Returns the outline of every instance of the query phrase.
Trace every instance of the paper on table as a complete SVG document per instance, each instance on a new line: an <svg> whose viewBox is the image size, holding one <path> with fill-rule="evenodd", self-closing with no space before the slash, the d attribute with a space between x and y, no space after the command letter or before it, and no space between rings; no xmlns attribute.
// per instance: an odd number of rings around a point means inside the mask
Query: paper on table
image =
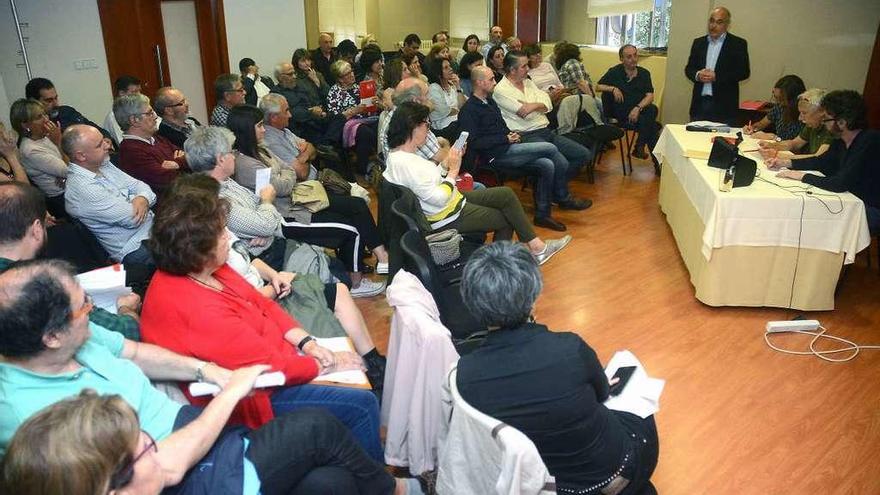
<svg viewBox="0 0 880 495"><path fill-rule="evenodd" d="M369 381L363 371L357 370L342 371L320 375L315 380L325 382L332 382L345 384L369 386ZM334 352L354 351L348 337L334 337L332 338L317 338L315 339L319 345Z"/></svg>
<svg viewBox="0 0 880 495"><path fill-rule="evenodd" d="M261 190L270 184L271 176L271 168L264 168L256 170L255 178L255 194L259 195Z"/></svg>
<svg viewBox="0 0 880 495"><path fill-rule="evenodd" d="M129 294L132 292L130 288L125 286L126 274L125 270L119 263L109 266L83 273L76 276L78 283L93 300L96 306L115 314L117 310L116 305L116 300L121 296Z"/></svg>
<svg viewBox="0 0 880 495"><path fill-rule="evenodd" d="M623 391L617 397L609 397L604 404L609 409L627 412L646 418L659 410L659 399L665 385L665 380L649 377L638 359L628 349L616 353L606 365L605 373L609 380L621 366L636 366L636 369Z"/></svg>
<svg viewBox="0 0 880 495"><path fill-rule="evenodd" d="M712 127L730 127L726 124L717 122L709 121L703 120L705 121L697 121L689 122L684 125L689 126Z"/></svg>

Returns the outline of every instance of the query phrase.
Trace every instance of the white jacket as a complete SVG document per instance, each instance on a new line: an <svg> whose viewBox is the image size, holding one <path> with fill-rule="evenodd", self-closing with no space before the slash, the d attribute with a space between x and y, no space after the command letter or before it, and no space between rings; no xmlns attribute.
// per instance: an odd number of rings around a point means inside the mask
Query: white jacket
<svg viewBox="0 0 880 495"><path fill-rule="evenodd" d="M436 469L438 436L445 420L442 414L442 388L450 365L458 360L459 356L452 343L450 332L440 321L439 311L431 295L414 275L401 269L394 277L386 292L387 301L394 309L391 324L381 415L382 426L386 426L385 460L388 465L408 466L413 475Z"/></svg>

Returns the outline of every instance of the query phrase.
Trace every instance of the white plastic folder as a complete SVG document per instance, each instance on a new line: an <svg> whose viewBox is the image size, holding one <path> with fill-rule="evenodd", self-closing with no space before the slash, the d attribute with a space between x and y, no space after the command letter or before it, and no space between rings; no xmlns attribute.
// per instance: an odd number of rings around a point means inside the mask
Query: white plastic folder
<svg viewBox="0 0 880 495"><path fill-rule="evenodd" d="M369 382L364 372L359 370L351 370L347 371L339 371L320 375L314 380L317 382L331 382L341 384L364 387L369 387ZM353 346L348 337L331 337L329 338L317 338L315 339L319 345L334 352L349 351L354 351Z"/></svg>
<svg viewBox="0 0 880 495"><path fill-rule="evenodd" d="M259 195L261 190L271 184L271 176L272 168L263 168L255 171L255 194Z"/></svg>
<svg viewBox="0 0 880 495"><path fill-rule="evenodd" d="M606 366L605 373L609 380L619 368L629 366L636 366L636 369L623 391L617 397L609 397L604 404L609 409L627 412L637 415L643 419L659 411L659 400L665 385L665 380L649 377L643 366L633 353L627 350L617 351Z"/></svg>
<svg viewBox="0 0 880 495"><path fill-rule="evenodd" d="M120 263L83 273L76 276L77 281L86 293L91 296L96 306L115 314L117 310L116 305L116 300L121 296L129 294L133 291L125 285L126 273L124 268Z"/></svg>

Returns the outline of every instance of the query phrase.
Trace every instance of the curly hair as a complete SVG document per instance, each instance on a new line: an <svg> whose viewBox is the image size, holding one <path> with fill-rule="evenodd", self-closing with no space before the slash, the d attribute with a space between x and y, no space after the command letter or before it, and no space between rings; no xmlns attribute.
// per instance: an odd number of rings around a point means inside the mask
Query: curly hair
<svg viewBox="0 0 880 495"><path fill-rule="evenodd" d="M799 114L797 104L799 95L806 91L806 87L802 79L796 75L786 75L781 78L774 84L774 88L778 88L782 94L779 102L783 108L783 122L788 123L798 122Z"/></svg>
<svg viewBox="0 0 880 495"><path fill-rule="evenodd" d="M182 176L174 182L163 200L155 217L148 245L152 251L158 269L176 275L184 275L203 270L214 257L218 244L218 240L226 225L229 203L210 191L214 188L219 187L214 179L202 174L194 174L189 176Z"/></svg>
<svg viewBox="0 0 880 495"><path fill-rule="evenodd" d="M390 149L396 148L403 144L412 137L413 131L420 125L426 121L430 112L428 107L416 102L409 101L403 103L397 107L388 125L387 138L388 145Z"/></svg>

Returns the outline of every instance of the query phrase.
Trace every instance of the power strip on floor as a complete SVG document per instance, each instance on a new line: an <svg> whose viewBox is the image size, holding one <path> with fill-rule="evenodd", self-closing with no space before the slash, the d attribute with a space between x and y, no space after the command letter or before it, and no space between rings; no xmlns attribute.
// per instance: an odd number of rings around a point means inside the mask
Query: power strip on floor
<svg viewBox="0 0 880 495"><path fill-rule="evenodd" d="M817 331L820 326L820 322L817 320L789 320L785 321L769 321L766 325L766 333L778 333L802 331Z"/></svg>

